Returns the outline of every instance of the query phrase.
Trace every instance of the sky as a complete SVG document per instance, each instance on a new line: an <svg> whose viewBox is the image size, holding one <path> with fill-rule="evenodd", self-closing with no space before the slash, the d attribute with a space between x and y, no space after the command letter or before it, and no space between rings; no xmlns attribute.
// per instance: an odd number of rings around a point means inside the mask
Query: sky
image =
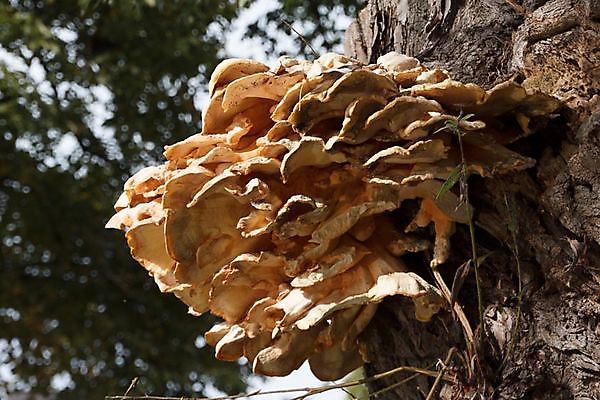
<svg viewBox="0 0 600 400"><path fill-rule="evenodd" d="M227 33L227 38L222 55L229 57L252 58L270 65L275 65L277 58L268 55L259 39L245 38L244 33L249 25L257 21L261 24L262 19L267 12L278 9L279 3L275 0L258 0L250 7L244 10L232 24L232 30ZM320 382L311 372L306 362L301 368L286 377L262 379L256 376L250 378L249 393L256 390L269 391L296 388L319 387L332 382ZM113 97L107 88L100 85L92 88L89 93L80 93L82 98L88 98L87 104L94 117L90 125L96 136L110 142L115 131L104 128L102 123L111 117L109 105ZM37 89L43 91L46 83L43 67L34 65L29 66L0 46L0 61L12 69L27 72L37 84ZM65 134L49 163L62 163L74 150L76 144L74 139ZM267 30L277 41L277 49L292 52L296 45L294 38L272 31ZM338 389L308 397L314 400L338 400L347 399L349 395ZM299 392L287 395L281 394L254 396L251 399L270 400L281 400L290 399L303 393ZM200 110L205 106L208 100L207 90L199 90L195 98L195 106ZM53 381L53 385L57 390L68 387L71 380L70 376L61 376L57 375ZM338 29L345 29L352 20L340 12L335 18ZM12 372L9 365L0 365L0 381L11 381ZM68 42L70 33L68 30L52 32ZM293 27L301 34L302 24L292 23ZM21 150L27 150L28 143L20 143ZM215 389L212 393L206 393L212 396L221 395ZM335 52L343 53L341 46Z"/></svg>

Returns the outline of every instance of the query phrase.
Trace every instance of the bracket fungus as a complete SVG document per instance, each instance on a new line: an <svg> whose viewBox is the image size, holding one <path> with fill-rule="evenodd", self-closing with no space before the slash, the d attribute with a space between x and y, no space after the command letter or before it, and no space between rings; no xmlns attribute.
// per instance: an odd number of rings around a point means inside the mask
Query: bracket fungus
<svg viewBox="0 0 600 400"><path fill-rule="evenodd" d="M166 148L164 165L144 168L128 180L107 227L125 230L132 256L151 274L162 292L172 292L188 305L192 314L209 312L223 320L206 333L207 342L216 347L216 358L230 360L246 356L256 373L275 376L288 374L307 360L316 376L328 380L340 378L364 362L360 335L385 297L399 295L413 299L416 319L425 322L446 305L439 291L402 258L407 253L426 252L434 266L445 263L450 251L450 238L457 223L465 223L468 206L451 190L437 198L445 179L460 162L456 133L443 129L448 120L458 124L470 173L487 177L526 169L535 162L504 147L509 141L497 120L510 121L510 138L527 135L529 118L553 112L559 105L557 99L538 93L530 93L514 82L505 82L487 91L475 85L453 81L444 70L428 70L415 59L391 52L372 66L330 53L311 63L283 57L274 69L250 60L227 60L216 69L209 85L211 99L204 113L203 132ZM404 226L393 215L406 214ZM470 120L459 118L462 112L472 113ZM416 214L406 201L420 205Z"/></svg>

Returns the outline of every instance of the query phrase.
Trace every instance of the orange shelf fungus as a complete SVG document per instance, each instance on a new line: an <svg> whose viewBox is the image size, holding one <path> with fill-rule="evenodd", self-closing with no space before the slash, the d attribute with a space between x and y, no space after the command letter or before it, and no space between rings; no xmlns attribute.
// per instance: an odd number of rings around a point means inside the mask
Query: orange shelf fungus
<svg viewBox="0 0 600 400"><path fill-rule="evenodd" d="M515 82L505 82L487 91L473 84L453 81L445 70L427 70L417 59L391 52L370 66L339 55L327 54L311 63L283 57L274 69L252 60L228 59L216 68L209 85L210 102L204 111L203 132L166 148L164 165L144 168L128 180L107 227L124 230L133 256L152 276L161 290L178 296L194 315L209 312L223 320L206 333L207 342L216 347L216 357L227 361L247 357L255 372L272 376L287 375L307 360L316 376L325 380L338 379L363 363L360 335L385 297L400 295L413 299L416 319L426 322L445 305L439 291L402 259L404 254L427 251L434 266L445 263L451 250L449 241L457 223L465 223L467 207L452 190L435 199L444 181L460 162L457 139L451 131L440 129L450 120L460 127L469 173L488 177L529 168L534 162L504 147L508 139L528 135L530 118L554 112L559 101L539 93L529 93ZM497 118L511 118L515 122L508 133L487 127ZM391 215L406 212L404 227ZM406 200L418 201L419 209L405 207ZM463 112L474 114L467 120L458 118ZM431 236L419 229L432 225Z"/></svg>

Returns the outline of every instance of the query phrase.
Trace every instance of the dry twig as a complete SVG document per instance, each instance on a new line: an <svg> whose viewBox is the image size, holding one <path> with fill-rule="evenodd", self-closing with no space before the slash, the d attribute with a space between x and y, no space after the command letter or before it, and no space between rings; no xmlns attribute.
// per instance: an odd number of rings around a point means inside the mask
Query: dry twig
<svg viewBox="0 0 600 400"><path fill-rule="evenodd" d="M326 385L318 387L295 388L265 391L258 390L248 393L242 393L234 395L209 398L187 397L152 396L148 395L140 396L131 396L126 394L119 396L105 396L105 400L229 400L262 395L281 394L285 393L306 392L302 395L294 399L298 399L332 390L361 385L370 382L394 375L401 372L412 372L416 375L424 375L437 378L442 379L451 383L456 383L455 377L444 376L438 372L422 368L407 366L401 366L366 378L330 385ZM413 376L401 381L403 383L415 378Z"/></svg>

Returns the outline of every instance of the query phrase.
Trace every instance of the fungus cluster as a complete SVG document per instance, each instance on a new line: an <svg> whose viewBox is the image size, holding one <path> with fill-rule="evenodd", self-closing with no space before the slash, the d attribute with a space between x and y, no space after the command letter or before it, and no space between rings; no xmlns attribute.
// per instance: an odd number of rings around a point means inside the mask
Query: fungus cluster
<svg viewBox="0 0 600 400"><path fill-rule="evenodd" d="M422 251L430 256L432 265L444 264L449 254L449 241L456 223L465 223L467 207L452 190L437 198L440 188L461 160L454 132L442 129L450 120L459 126L469 173L486 177L527 168L535 162L508 149L506 144L530 132L530 119L556 110L558 101L542 94L530 93L514 82L505 82L489 90L452 80L444 70L424 68L418 60L392 52L380 58L376 64L366 65L339 55L328 54L310 63L282 57L274 69L252 60L232 59L219 64L209 83L210 101L203 114L203 131L165 149L165 164L142 169L127 181L107 227L123 229L134 258L153 276L161 291L176 294L194 315L209 312L223 320L205 334L207 342L216 347L216 357L227 361L246 356L256 373L273 376L287 375L307 360L316 376L326 381L340 378L363 363L360 336L385 296L403 295L413 299L416 318L425 322L445 304L438 290L406 265L403 255ZM458 118L462 113L474 114L470 119ZM404 212L409 222L394 217Z"/></svg>

